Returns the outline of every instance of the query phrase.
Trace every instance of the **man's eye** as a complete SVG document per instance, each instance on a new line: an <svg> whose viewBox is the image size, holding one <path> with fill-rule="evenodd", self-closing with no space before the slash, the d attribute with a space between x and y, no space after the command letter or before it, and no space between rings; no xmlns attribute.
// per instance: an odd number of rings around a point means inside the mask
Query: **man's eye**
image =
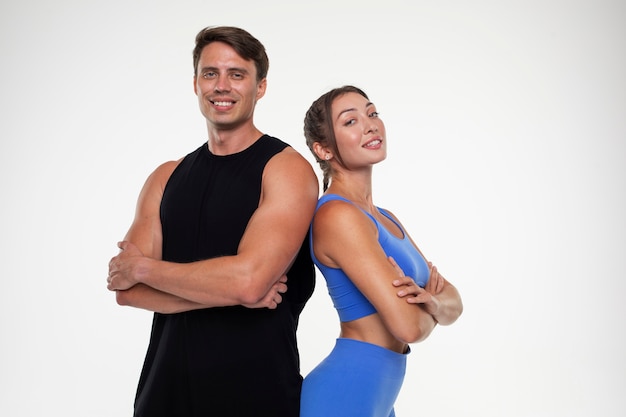
<svg viewBox="0 0 626 417"><path fill-rule="evenodd" d="M215 74L214 72L206 72L204 73L203 74L203 78L208 79L208 78L212 78L216 75Z"/></svg>

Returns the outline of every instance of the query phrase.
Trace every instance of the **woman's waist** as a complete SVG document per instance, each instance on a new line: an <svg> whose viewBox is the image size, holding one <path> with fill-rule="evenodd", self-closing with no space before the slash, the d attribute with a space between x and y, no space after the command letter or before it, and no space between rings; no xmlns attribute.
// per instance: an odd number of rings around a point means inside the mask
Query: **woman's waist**
<svg viewBox="0 0 626 417"><path fill-rule="evenodd" d="M341 329L340 338L350 339L375 345L392 351L398 353L403 354L408 351L408 345L394 337L387 329L382 322L378 314L374 314L355 320L341 323Z"/></svg>

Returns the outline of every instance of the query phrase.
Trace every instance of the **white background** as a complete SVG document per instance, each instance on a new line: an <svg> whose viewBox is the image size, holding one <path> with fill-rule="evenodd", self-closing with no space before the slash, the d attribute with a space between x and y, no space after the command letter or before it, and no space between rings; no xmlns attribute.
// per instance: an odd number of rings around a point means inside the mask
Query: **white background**
<svg viewBox="0 0 626 417"><path fill-rule="evenodd" d="M14 0L0 5L0 143L0 240L2 259L0 266L0 416L129 416L148 339L152 314L118 306L106 288L107 263L130 224L138 192L148 174L161 162L183 156L206 141L205 125L192 90L192 51L195 34L207 25L236 25L248 30L265 44L270 58L268 94L260 101L255 120L260 129L289 142L312 162L302 136L302 119L310 103L329 88L348 83L363 87L377 105L388 131L389 158L375 169L375 203L396 212L424 252L461 291L466 312L452 327L438 328L427 341L413 346L405 383L397 403L397 416L620 417L626 414L625 296L626 206L626 3L606 0L564 1L313 1L302 4L273 1L144 1ZM328 353L338 332L337 317L327 297L324 280L319 274L316 292L302 316L299 332L303 375Z"/></svg>

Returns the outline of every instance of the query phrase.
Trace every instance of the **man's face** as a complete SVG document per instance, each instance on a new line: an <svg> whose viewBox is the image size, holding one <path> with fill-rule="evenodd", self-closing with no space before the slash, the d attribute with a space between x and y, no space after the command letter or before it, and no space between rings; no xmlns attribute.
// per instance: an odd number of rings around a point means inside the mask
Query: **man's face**
<svg viewBox="0 0 626 417"><path fill-rule="evenodd" d="M252 124L254 110L256 103L265 93L266 79L257 82L257 74L256 67L253 61L244 59L230 46L221 42L212 42L203 48L198 64L197 75L194 79L194 90L198 98L201 112L207 120L208 124L219 130L227 130L236 128L248 123Z"/></svg>

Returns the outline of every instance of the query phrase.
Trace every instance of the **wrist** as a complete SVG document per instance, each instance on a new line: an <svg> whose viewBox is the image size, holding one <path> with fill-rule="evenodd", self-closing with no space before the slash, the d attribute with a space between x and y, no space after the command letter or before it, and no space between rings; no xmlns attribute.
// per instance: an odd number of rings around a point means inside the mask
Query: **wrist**
<svg viewBox="0 0 626 417"><path fill-rule="evenodd" d="M149 285L149 282L152 275L151 272L153 270L153 266L154 260L146 257L141 257L136 266L135 274L133 274L133 279L134 277L135 284L141 283L142 284Z"/></svg>

